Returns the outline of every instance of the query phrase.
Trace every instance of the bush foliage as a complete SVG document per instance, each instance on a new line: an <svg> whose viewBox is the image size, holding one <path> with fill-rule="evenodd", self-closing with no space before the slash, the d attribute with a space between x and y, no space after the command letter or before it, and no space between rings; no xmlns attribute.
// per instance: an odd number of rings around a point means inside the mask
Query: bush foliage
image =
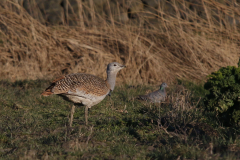
<svg viewBox="0 0 240 160"><path fill-rule="evenodd" d="M208 76L209 80L205 83L204 88L208 90L209 90L209 94L206 95L204 103L208 111L215 111L216 113L217 118L224 124L222 125L230 126L237 125L240 120L240 61L239 59L238 66L238 67L233 66L229 66L220 68L217 72L213 72L212 74Z"/></svg>

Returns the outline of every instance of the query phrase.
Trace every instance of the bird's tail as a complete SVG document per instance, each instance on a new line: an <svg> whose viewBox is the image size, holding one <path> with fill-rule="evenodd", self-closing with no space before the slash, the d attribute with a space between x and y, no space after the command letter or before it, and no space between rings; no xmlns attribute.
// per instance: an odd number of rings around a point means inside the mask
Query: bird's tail
<svg viewBox="0 0 240 160"><path fill-rule="evenodd" d="M47 88L46 89L41 95L44 96L48 96L54 94L54 92L52 92L52 90L55 86L56 82L58 82L60 80L65 78L65 76L61 76L63 77L60 77L56 79L53 81L52 81L51 85Z"/></svg>
<svg viewBox="0 0 240 160"><path fill-rule="evenodd" d="M44 96L48 96L54 93L50 90L52 89L47 89L40 95Z"/></svg>
<svg viewBox="0 0 240 160"><path fill-rule="evenodd" d="M52 91L52 90L54 86L54 84L52 84L47 88L46 89L41 95L44 96L48 96L54 94Z"/></svg>
<svg viewBox="0 0 240 160"><path fill-rule="evenodd" d="M145 95L140 95L136 98L139 100L147 101L148 99L149 98Z"/></svg>

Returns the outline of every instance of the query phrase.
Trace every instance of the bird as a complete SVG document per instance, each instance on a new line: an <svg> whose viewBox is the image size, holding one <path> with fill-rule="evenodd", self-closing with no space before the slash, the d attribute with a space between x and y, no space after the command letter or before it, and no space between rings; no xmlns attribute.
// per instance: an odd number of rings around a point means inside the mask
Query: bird
<svg viewBox="0 0 240 160"><path fill-rule="evenodd" d="M88 109L89 109L93 106L101 102L106 96L111 94L115 87L116 77L118 72L122 69L126 67L126 66L121 64L117 62L112 62L107 65L107 70L106 68L107 75L107 79L105 80L97 76L85 73L74 73L63 76L54 80L45 90L41 95L44 96L49 96L53 94L60 95L63 99L74 103L74 105L72 106L70 122L70 126L71 128L72 124L73 115L75 111L75 106L85 106L85 124L88 125Z"/></svg>
<svg viewBox="0 0 240 160"><path fill-rule="evenodd" d="M164 82L159 86L161 87L157 90L146 95L140 95L136 98L139 100L145 101L153 103L160 103L165 100L166 94L167 96L165 89L165 88L169 86Z"/></svg>

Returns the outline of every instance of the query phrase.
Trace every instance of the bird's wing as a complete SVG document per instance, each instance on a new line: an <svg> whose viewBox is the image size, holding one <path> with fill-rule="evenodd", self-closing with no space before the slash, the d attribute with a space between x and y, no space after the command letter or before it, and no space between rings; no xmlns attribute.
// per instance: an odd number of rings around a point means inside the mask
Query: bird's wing
<svg viewBox="0 0 240 160"><path fill-rule="evenodd" d="M105 95L109 93L110 89L106 82L102 79L96 76L88 74L81 73L77 73L75 74L70 74L59 78L53 81L49 87L42 93L42 95L47 96L53 94L70 94L82 96L78 94L80 93L84 93L84 95L89 95L100 96Z"/></svg>
<svg viewBox="0 0 240 160"><path fill-rule="evenodd" d="M155 91L151 93L148 94L149 98L153 101L156 102L161 101L165 99L165 93L158 90L156 91Z"/></svg>

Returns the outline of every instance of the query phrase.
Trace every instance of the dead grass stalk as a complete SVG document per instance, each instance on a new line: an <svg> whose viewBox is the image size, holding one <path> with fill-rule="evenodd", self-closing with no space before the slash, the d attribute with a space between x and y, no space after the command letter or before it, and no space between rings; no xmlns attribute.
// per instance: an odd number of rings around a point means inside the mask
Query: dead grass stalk
<svg viewBox="0 0 240 160"><path fill-rule="evenodd" d="M232 5L227 6L214 1L210 1L202 0L202 5L204 9L202 16L197 15L195 11L188 9L183 1L180 0L170 5L175 5L176 15L170 15L159 8L153 16L158 17L157 21L145 17L143 13L139 13L139 22L122 24L114 20L112 15L110 18L110 24L108 17L102 17L94 11L94 5L92 0L90 9L92 20L87 19L83 9L79 9L79 26L46 26L42 24L37 20L33 18L19 5L10 1L6 1L5 5L0 5L0 50L1 54L0 59L0 75L1 79L9 79L12 81L26 79L51 78L65 74L79 72L84 72L93 74L102 77L106 77L105 70L108 63L113 61L117 61L127 65L127 69L120 72L119 80L123 82L132 83L159 83L163 81L168 81L169 83L177 78L183 78L190 79L194 81L204 80L205 76L221 67L229 65L236 65L239 57L239 44L240 36L236 18L232 24L223 17L235 18L240 17L240 12ZM78 3L79 7L84 4Z"/></svg>

